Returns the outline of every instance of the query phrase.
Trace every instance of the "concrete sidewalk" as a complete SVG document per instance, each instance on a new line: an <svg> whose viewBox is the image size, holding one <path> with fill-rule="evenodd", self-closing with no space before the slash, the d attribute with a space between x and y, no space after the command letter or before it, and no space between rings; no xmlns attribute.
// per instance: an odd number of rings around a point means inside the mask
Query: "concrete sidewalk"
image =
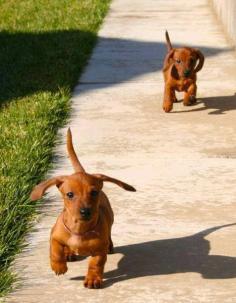
<svg viewBox="0 0 236 303"><path fill-rule="evenodd" d="M87 260L69 264L69 272L64 276L57 278L49 268L48 248L49 232L62 205L57 189L52 189L45 213L36 227L36 231L29 237L30 246L16 262L16 269L23 278L22 287L8 298L6 302L39 303L72 303L77 302L136 303L151 302L166 303L204 302L236 303L236 225L222 226L236 222L235 202L236 192L235 182L236 178L236 56L227 42L206 0L183 1L147 0L113 0L109 13L99 34L100 39L87 68L74 92L72 115L69 125L72 129L76 147L82 163L89 172L99 172L119 178L135 186L138 193L129 193L113 185L105 185L105 191L110 198L115 214L113 233L116 254L109 256L106 269L104 288L100 290L88 290L83 288L82 281L87 269ZM161 70L165 49L164 32L166 28L169 32L173 45L193 45L200 48L206 56L205 66L198 76L198 105L185 108L182 103L175 103L173 113L165 114L162 110L163 80ZM72 169L66 156L65 140L66 126L60 133L63 142L56 149L57 159L56 168L50 175L71 174Z"/></svg>

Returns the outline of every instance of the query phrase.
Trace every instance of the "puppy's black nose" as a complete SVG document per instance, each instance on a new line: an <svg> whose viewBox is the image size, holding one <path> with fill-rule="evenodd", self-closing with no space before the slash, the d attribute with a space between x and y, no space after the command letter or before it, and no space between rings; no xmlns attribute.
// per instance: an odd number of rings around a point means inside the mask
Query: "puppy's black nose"
<svg viewBox="0 0 236 303"><path fill-rule="evenodd" d="M89 219L91 216L91 208L80 208L80 213L82 217L82 218L87 219Z"/></svg>
<svg viewBox="0 0 236 303"><path fill-rule="evenodd" d="M186 77L190 75L190 70L188 69L187 68L184 72L184 76Z"/></svg>

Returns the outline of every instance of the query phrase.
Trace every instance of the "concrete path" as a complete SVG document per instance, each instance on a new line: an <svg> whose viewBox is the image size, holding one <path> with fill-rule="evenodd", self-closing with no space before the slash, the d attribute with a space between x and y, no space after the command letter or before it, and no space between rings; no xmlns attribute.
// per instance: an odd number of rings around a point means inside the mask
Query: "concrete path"
<svg viewBox="0 0 236 303"><path fill-rule="evenodd" d="M109 257L106 267L104 290L88 290L83 288L82 281L87 268L87 260L69 264L69 271L65 276L57 277L49 269L48 248L49 232L62 206L57 190L52 188L45 212L36 226L36 230L29 238L30 246L16 262L15 269L23 278L22 287L8 298L6 302L39 303L71 303L78 302L135 303L151 302L165 303L206 302L223 303L236 302L236 225L222 226L236 222L235 202L236 192L236 68L235 54L227 43L221 28L217 23L207 0L186 1L146 0L113 0L109 13L100 32L100 39L87 68L74 92L72 115L70 123L81 160L89 172L100 172L125 180L137 188L137 193L129 193L113 185L106 185L105 190L110 198L115 214L113 237L117 253ZM199 103L195 106L186 108L180 103L174 105L174 111L168 115L162 112L163 83L161 69L165 51L164 30L168 29L174 45L186 44L199 47L206 54L206 63L199 75L198 88ZM66 156L65 139L66 128L60 132L62 141L56 150L56 168L49 175L71 174L72 169Z"/></svg>

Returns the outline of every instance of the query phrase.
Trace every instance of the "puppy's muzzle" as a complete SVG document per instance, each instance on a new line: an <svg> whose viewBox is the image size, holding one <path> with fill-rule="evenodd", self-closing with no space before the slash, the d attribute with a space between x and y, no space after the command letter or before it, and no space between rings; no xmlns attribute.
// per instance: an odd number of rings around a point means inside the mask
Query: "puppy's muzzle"
<svg viewBox="0 0 236 303"><path fill-rule="evenodd" d="M91 214L92 214L91 208L80 208L80 214L83 219L88 220L91 218Z"/></svg>
<svg viewBox="0 0 236 303"><path fill-rule="evenodd" d="M190 76L191 71L188 69L187 68L184 72L184 76L186 77Z"/></svg>

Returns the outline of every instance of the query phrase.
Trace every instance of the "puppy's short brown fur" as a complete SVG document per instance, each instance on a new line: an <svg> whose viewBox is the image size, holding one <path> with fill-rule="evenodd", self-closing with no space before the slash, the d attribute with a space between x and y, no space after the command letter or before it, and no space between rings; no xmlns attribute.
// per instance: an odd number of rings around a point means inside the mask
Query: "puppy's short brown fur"
<svg viewBox="0 0 236 303"><path fill-rule="evenodd" d="M167 49L168 51L164 61L163 71L165 84L164 95L163 108L165 112L170 112L173 107L173 103L178 101L177 100L175 95L175 91L184 92L184 98L183 102L185 106L193 105L196 101L196 94L197 90L196 81L197 80L196 73L202 69L204 62L204 57L202 53L197 49L192 48L188 47L177 48L173 48L171 44L169 36L167 30L166 32Z"/></svg>
<svg viewBox="0 0 236 303"><path fill-rule="evenodd" d="M68 129L67 136L67 145L68 151L75 173L68 176L58 176L41 183L34 188L31 194L31 199L36 200L42 197L46 190L51 186L56 185L61 193L64 201L64 210L59 216L54 226L51 231L50 244L50 258L52 270L58 275L66 273L67 269L67 260L77 255L86 256L91 256L87 274L84 281L84 286L90 288L100 288L102 283L104 267L107 258L107 254L113 252L113 245L111 237L111 229L113 222L113 212L108 199L104 192L102 191L103 183L107 181L114 183L128 191L136 191L133 187L119 180L100 174L89 174L85 172L74 151L70 129Z"/></svg>

